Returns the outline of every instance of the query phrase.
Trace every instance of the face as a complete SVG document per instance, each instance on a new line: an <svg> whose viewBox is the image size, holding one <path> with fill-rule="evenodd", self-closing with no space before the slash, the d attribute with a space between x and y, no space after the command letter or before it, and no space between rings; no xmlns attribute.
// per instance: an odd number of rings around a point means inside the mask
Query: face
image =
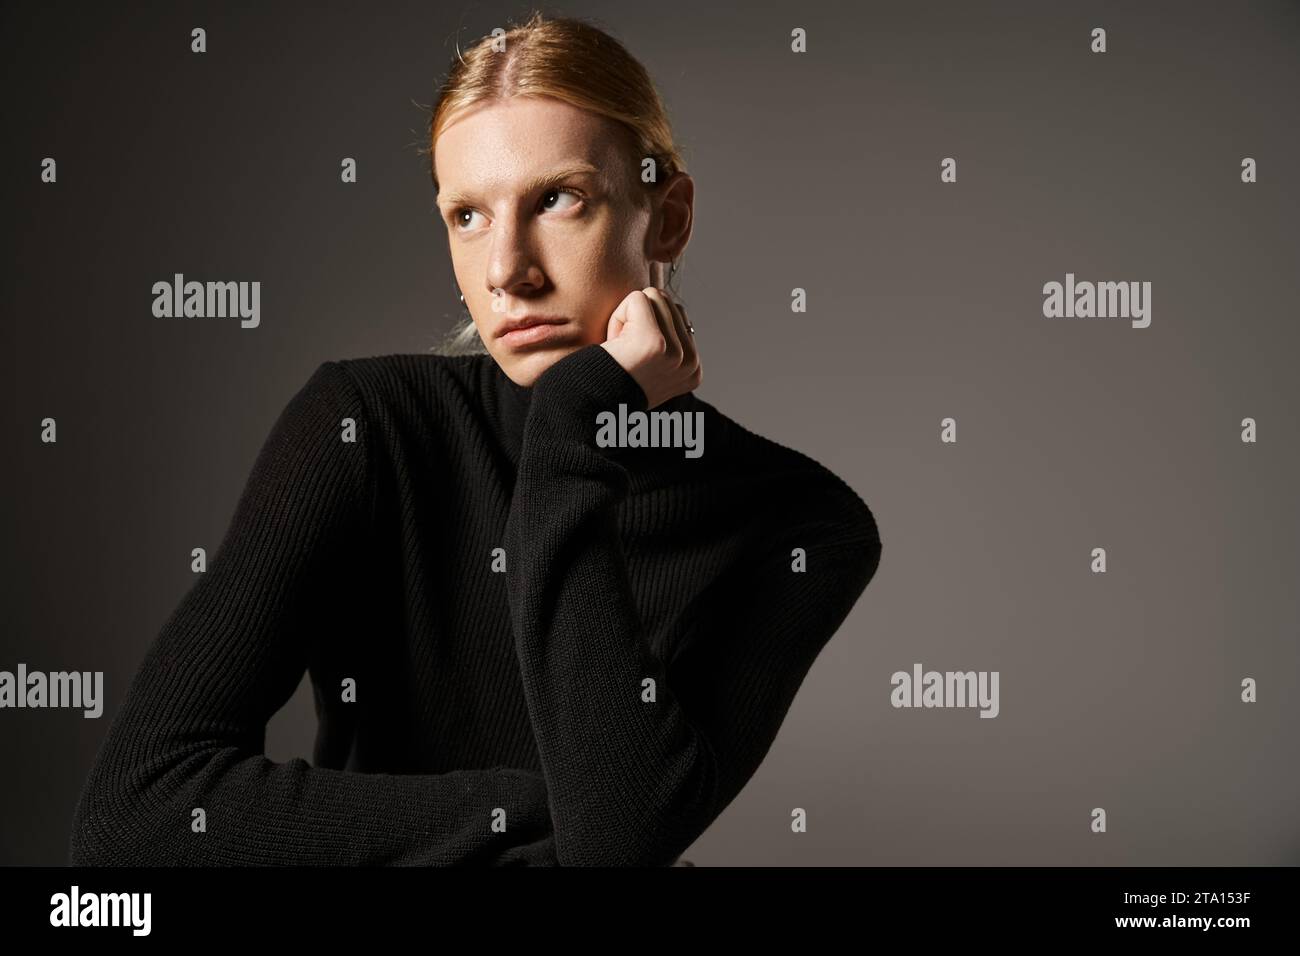
<svg viewBox="0 0 1300 956"><path fill-rule="evenodd" d="M514 382L529 387L551 363L585 346L605 342L609 316L628 294L659 282L662 263L673 261L689 237L690 177L678 172L648 208L636 204L633 189L641 188L639 163L628 156L627 143L614 122L552 98L515 97L466 109L444 128L434 148L439 213L447 229L454 273L469 312L489 353ZM536 316L556 320L504 335L504 329Z"/></svg>

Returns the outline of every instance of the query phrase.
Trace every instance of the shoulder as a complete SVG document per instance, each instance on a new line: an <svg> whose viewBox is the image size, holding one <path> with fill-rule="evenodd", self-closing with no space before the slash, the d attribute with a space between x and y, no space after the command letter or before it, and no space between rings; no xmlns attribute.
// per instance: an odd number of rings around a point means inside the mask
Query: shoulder
<svg viewBox="0 0 1300 956"><path fill-rule="evenodd" d="M292 400L291 405L307 410L312 416L337 422L345 417L354 420L366 445L392 446L406 443L411 436L452 435L475 430L481 425L484 390L490 386L490 377L484 363L491 360L488 356L443 356L430 353L395 353L334 359L320 362Z"/></svg>
<svg viewBox="0 0 1300 956"><path fill-rule="evenodd" d="M406 421L424 426L433 423L452 428L480 417L485 392L492 387L490 355L445 356L429 353L391 353L387 354L334 359L322 362L313 373L310 386L324 391L352 414L361 416L384 430L389 430Z"/></svg>
<svg viewBox="0 0 1300 956"><path fill-rule="evenodd" d="M701 400L716 429L724 432L727 453L717 465L735 474L733 479L748 485L745 499L765 502L756 518L782 529L786 536L801 535L825 549L856 552L869 564L879 559L880 535L875 515L862 496L848 481L808 454L752 431Z"/></svg>

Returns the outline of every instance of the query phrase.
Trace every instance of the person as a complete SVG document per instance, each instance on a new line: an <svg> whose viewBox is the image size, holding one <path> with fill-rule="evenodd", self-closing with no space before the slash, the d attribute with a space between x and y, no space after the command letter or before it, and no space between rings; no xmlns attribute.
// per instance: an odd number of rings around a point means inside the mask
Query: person
<svg viewBox="0 0 1300 956"><path fill-rule="evenodd" d="M694 394L703 377L697 333L668 277L692 234L694 189L649 76L621 45L589 22L538 15L456 57L430 120L430 172L468 320L439 351L324 361L285 406L261 449L219 549L151 645L102 744L75 811L68 852L74 865L691 865L682 856L742 790L764 759L807 672L876 572L882 547L872 511L846 483L815 460L751 432ZM274 762L265 755L265 728L307 672L319 722L313 758ZM664 412L661 443L635 441L633 428L598 428L597 421ZM698 454L683 446L692 420L700 423Z"/></svg>

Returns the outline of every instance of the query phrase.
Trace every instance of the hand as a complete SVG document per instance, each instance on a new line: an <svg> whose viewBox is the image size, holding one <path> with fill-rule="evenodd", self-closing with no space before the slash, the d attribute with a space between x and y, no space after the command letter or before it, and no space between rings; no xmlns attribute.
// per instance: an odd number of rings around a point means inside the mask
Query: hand
<svg viewBox="0 0 1300 956"><path fill-rule="evenodd" d="M628 294L610 316L603 346L639 384L647 397L647 408L651 409L676 396L697 388L703 379L694 335L687 330L689 325L684 309L671 298L671 294L653 286Z"/></svg>

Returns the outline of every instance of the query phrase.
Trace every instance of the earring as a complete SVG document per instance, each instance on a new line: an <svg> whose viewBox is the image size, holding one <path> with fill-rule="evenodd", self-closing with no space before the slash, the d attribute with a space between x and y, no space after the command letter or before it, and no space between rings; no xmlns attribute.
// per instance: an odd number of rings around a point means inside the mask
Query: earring
<svg viewBox="0 0 1300 956"><path fill-rule="evenodd" d="M463 293L459 293L459 299L462 304L464 304L464 297Z"/></svg>

